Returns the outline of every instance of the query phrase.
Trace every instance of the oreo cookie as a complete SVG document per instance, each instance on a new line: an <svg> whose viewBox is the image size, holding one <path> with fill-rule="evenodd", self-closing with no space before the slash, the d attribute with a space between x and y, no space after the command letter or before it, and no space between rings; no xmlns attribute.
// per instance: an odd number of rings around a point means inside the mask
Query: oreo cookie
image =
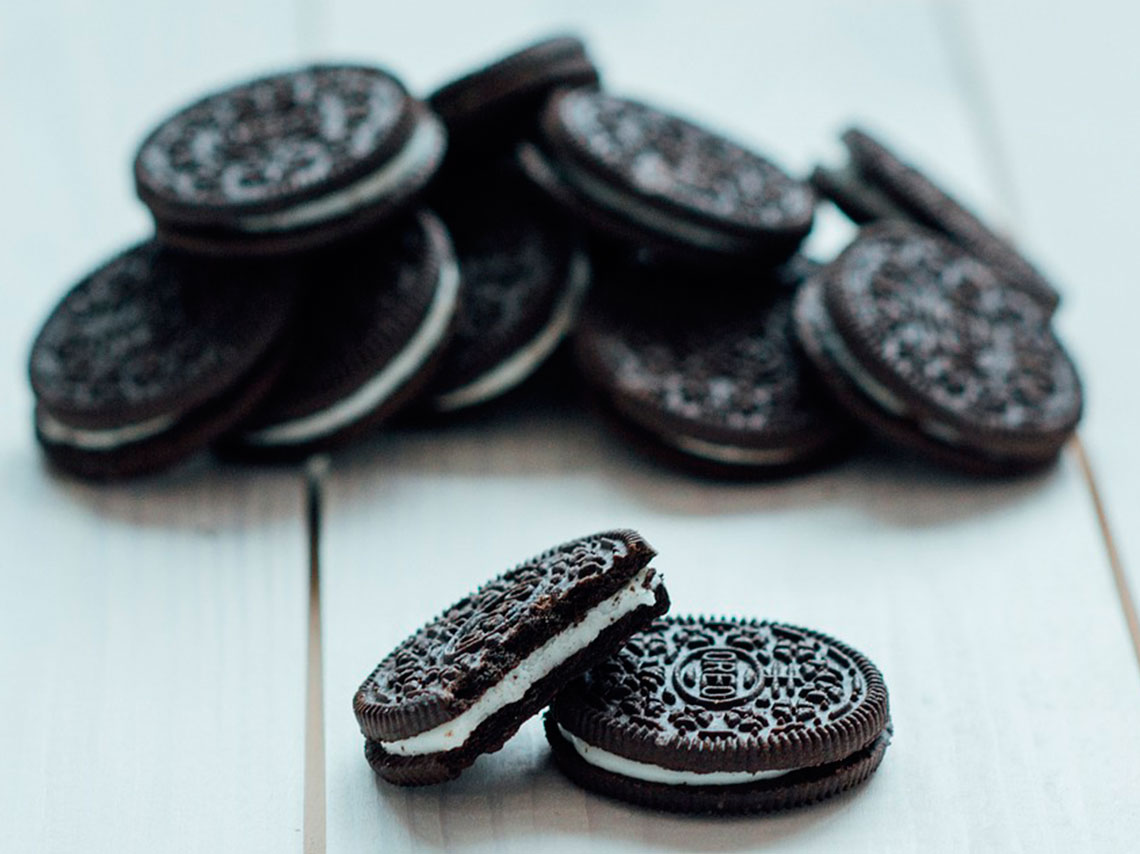
<svg viewBox="0 0 1140 854"><path fill-rule="evenodd" d="M461 271L461 305L454 335L427 396L432 407L440 411L460 410L498 397L529 378L555 350L571 330L591 279L591 261L577 233L544 211L536 211L509 171L492 169L461 181L449 181L437 206L453 237Z"/></svg>
<svg viewBox="0 0 1140 854"><path fill-rule="evenodd" d="M540 111L548 95L557 88L596 87L600 77L581 40L573 36L559 35L534 43L445 85L429 96L428 102L447 126L449 138L448 162L470 161L476 157L496 153L533 132Z"/></svg>
<svg viewBox="0 0 1140 854"><path fill-rule="evenodd" d="M1048 307L964 250L918 226L892 221L863 228L854 242L800 291L795 311L798 341L838 401L880 436L951 467L981 474L1012 473L1052 463L1079 423L1083 406L1082 387L1076 368L1052 330Z"/></svg>
<svg viewBox="0 0 1140 854"><path fill-rule="evenodd" d="M400 786L437 783L456 777L480 755L498 750L524 721L541 711L567 681L609 655L628 637L668 609L669 600L660 576L648 565L656 553L633 531L610 531L572 541L548 551L495 578L458 602L404 641L381 662L356 693L352 704L366 742L366 757L379 776Z"/></svg>
<svg viewBox="0 0 1140 854"><path fill-rule="evenodd" d="M354 66L317 65L268 76L211 94L164 120L143 142L134 162L135 190L154 216L161 241L203 254L269 255L310 249L361 231L405 211L440 166L446 146L446 130L428 107L409 95L401 82L382 69Z"/></svg>
<svg viewBox="0 0 1140 854"><path fill-rule="evenodd" d="M759 475L787 471L832 458L849 446L858 431L820 386L795 346L791 320L792 303L798 284L818 266L799 257L785 267L763 274L724 274L713 284L708 274L669 274L653 268L623 266L606 268L576 333L575 355L585 379L624 433L668 460L714 475Z"/></svg>
<svg viewBox="0 0 1140 854"><path fill-rule="evenodd" d="M887 690L879 670L858 651L822 633L783 624L744 619L667 617L630 638L618 652L563 688L545 718L546 733L559 768L573 781L590 790L639 805L676 812L741 813L777 810L814 803L863 783L878 768L892 735Z"/></svg>
<svg viewBox="0 0 1140 854"><path fill-rule="evenodd" d="M608 241L647 249L671 259L705 263L777 263L789 257L808 233L813 221L814 197L809 185L793 178L769 160L695 124L642 103L598 91L581 89L553 94L543 113L540 145L522 145L517 156L526 174L551 199Z"/></svg>
<svg viewBox="0 0 1140 854"><path fill-rule="evenodd" d="M286 362L285 335L293 318L296 290L292 274L278 266L215 262L187 257L146 241L126 251L85 277L55 307L35 340L30 354L29 375L36 398L35 432L50 460L65 469L86 477L119 477L154 471L173 464L203 448L252 411L264 397Z"/></svg>
<svg viewBox="0 0 1140 854"><path fill-rule="evenodd" d="M308 277L314 282L298 327L292 358L270 395L229 441L230 447L261 456L293 457L332 447L375 426L418 395L437 368L452 331L459 304L459 272L447 231L435 215L424 211L315 261Z"/></svg>
<svg viewBox="0 0 1140 854"><path fill-rule="evenodd" d="M1051 312L1061 299L1053 285L1008 241L998 235L966 207L913 166L905 162L879 140L860 128L849 128L841 137L850 161L841 168L816 167L810 179L819 192L833 201L858 225L886 219L902 219L932 229L969 252L999 272L1010 285L1024 289Z"/></svg>

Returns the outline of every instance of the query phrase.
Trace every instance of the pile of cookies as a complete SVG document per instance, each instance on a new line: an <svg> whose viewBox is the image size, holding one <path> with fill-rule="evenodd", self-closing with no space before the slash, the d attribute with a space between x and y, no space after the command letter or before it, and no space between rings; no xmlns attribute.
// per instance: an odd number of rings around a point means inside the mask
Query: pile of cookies
<svg viewBox="0 0 1140 854"><path fill-rule="evenodd" d="M352 705L365 740L365 756L380 778L399 785L424 785L451 781L483 754L498 751L526 720L548 707L544 726L556 763L571 780L588 789L647 807L684 812L742 813L781 809L815 802L863 783L879 766L893 733L887 690L879 669L856 650L820 632L750 619L663 616L671 604L661 576L651 564L656 552L635 531L615 530L577 539L552 549L489 581L403 641L376 667L357 692Z"/></svg>
<svg viewBox="0 0 1140 854"><path fill-rule="evenodd" d="M561 36L528 47L419 99L384 69L342 65L314 66L272 75L210 95L167 118L143 141L134 162L135 190L154 216L155 235L96 269L62 298L34 342L30 359L37 436L51 462L82 477L121 477L159 470L207 448L246 458L300 458L367 434L398 413L438 414L480 405L523 383L570 337L577 371L598 412L642 448L706 473L763 476L833 460L870 435L958 469L981 473L1018 472L1051 463L1080 420L1083 393L1076 370L1051 328L1057 292L1015 249L931 182L861 130L844 135L852 163L799 180L757 153L660 109L606 92L581 41ZM824 267L797 253L812 226L819 192L863 226L851 245Z"/></svg>

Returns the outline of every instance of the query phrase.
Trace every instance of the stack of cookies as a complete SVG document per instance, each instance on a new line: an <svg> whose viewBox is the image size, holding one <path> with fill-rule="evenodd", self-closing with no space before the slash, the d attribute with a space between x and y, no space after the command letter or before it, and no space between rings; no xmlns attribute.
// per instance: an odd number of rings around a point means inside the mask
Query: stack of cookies
<svg viewBox="0 0 1140 854"><path fill-rule="evenodd" d="M83 477L124 477L162 469L208 447L244 459L297 459L368 434L399 413L439 414L478 406L522 384L569 338L579 375L598 413L641 448L701 472L763 477L832 461L870 435L964 471L1008 474L1053 461L1081 418L1082 396L1077 372L1050 327L1058 295L1038 270L961 205L863 131L845 134L852 164L799 180L749 148L653 106L608 93L580 40L561 36L537 43L418 99L387 70L325 64L271 75L209 95L162 121L144 140L133 163L136 192L155 218L154 237L124 251L80 281L54 309L33 345L30 361L37 437L53 464ZM820 191L865 227L841 256L822 268L797 253L812 224Z"/></svg>

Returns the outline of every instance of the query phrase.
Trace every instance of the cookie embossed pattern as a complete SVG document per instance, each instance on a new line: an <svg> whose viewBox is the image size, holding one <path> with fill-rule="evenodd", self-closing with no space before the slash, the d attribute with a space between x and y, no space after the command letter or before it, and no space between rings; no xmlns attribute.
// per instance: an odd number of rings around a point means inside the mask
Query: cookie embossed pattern
<svg viewBox="0 0 1140 854"><path fill-rule="evenodd" d="M862 654L821 633L782 624L750 620L667 617L630 639L617 654L565 688L547 715L546 729L559 766L577 783L605 794L655 808L703 812L747 812L786 808L819 800L861 783L879 766L891 734L886 687L878 670Z"/></svg>

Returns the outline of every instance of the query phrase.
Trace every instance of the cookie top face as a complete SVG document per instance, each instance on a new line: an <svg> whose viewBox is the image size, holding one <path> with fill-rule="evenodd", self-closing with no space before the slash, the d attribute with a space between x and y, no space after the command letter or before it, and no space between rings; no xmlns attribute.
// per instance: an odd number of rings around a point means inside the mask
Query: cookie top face
<svg viewBox="0 0 1140 854"><path fill-rule="evenodd" d="M428 102L453 132L463 132L482 120L502 119L504 114L525 107L538 107L542 98L556 88L595 85L599 79L598 71L590 60L581 39L571 36L555 36L525 47L489 65L448 83L429 96Z"/></svg>
<svg viewBox="0 0 1140 854"><path fill-rule="evenodd" d="M506 383L488 383L488 391L493 395L518 382L533 371L567 333L589 280L589 263L577 237L561 223L534 207L522 191L506 178L500 181L477 181L455 189L437 206L454 240L462 277L462 299L454 335L432 386L432 395L446 402L458 391L469 387L493 371L503 372ZM530 360L516 371L506 371L514 359Z"/></svg>
<svg viewBox="0 0 1140 854"><path fill-rule="evenodd" d="M1052 311L1061 298L1043 274L1025 259L1014 246L997 234L957 200L916 168L902 160L879 140L860 128L851 128L841 136L856 170L876 188L886 194L889 201L902 207L904 212L918 224L938 231L998 271L1011 282L1024 289Z"/></svg>
<svg viewBox="0 0 1140 854"><path fill-rule="evenodd" d="M458 281L440 282L447 276L457 279L453 252L445 229L435 216L424 211L379 234L312 261L305 276L311 287L297 326L293 354L278 385L242 430L253 441L259 432L324 413L382 376L430 323L438 327L408 365L408 370L382 391L393 395L428 363L451 329L458 301ZM337 431L382 406L388 397L379 394L340 424L326 424L321 436Z"/></svg>
<svg viewBox="0 0 1140 854"><path fill-rule="evenodd" d="M562 729L594 748L622 757L668 769L705 772L777 770L816 766L842 759L873 743L889 722L887 689L877 668L857 651L821 633L782 624L751 620L664 617L630 638L616 654L570 683L557 698L550 714Z"/></svg>
<svg viewBox="0 0 1140 854"><path fill-rule="evenodd" d="M815 267L800 258L774 276L766 289L749 282L752 292L736 287L696 289L694 281L672 282L662 274L651 276L657 282L622 282L623 287L598 287L582 319L576 338L576 354L587 377L607 395L622 414L656 433L674 433L716 443L747 447L815 444L847 433L847 424L809 379L792 337L791 309L796 287Z"/></svg>
<svg viewBox="0 0 1140 854"><path fill-rule="evenodd" d="M548 142L571 167L567 179L589 192L599 179L609 188L671 212L739 233L806 235L813 219L814 197L807 184L792 178L770 161L722 137L685 120L636 101L619 98L600 91L577 90L556 95L548 104L543 126Z"/></svg>
<svg viewBox="0 0 1140 854"><path fill-rule="evenodd" d="M571 541L548 551L495 578L470 595L463 598L404 641L380 663L355 695L354 709L366 738L382 741L404 738L423 732L460 715L540 645L581 618L585 610L614 593L646 567L655 553L642 538L632 531L610 531Z"/></svg>
<svg viewBox="0 0 1140 854"><path fill-rule="evenodd" d="M894 221L868 227L824 272L826 306L844 343L864 369L918 413L950 431L1013 448L1029 443L1060 443L1074 430L1082 412L1083 394L1076 368L1050 328L1048 308L958 247L919 227Z"/></svg>
<svg viewBox="0 0 1140 854"><path fill-rule="evenodd" d="M137 193L157 215L174 220L211 222L230 215L276 210L340 188L376 168L401 146L412 125L412 101L398 79L379 69L353 66L312 66L251 81L206 97L171 116L147 137L137 155L134 167Z"/></svg>
<svg viewBox="0 0 1140 854"><path fill-rule="evenodd" d="M133 247L88 275L63 298L48 318L33 344L28 371L39 404L56 418L76 427L107 427L132 424L158 416L181 414L213 399L242 378L281 337L292 317L295 293L293 277L281 267L204 261L164 250L151 241Z"/></svg>

